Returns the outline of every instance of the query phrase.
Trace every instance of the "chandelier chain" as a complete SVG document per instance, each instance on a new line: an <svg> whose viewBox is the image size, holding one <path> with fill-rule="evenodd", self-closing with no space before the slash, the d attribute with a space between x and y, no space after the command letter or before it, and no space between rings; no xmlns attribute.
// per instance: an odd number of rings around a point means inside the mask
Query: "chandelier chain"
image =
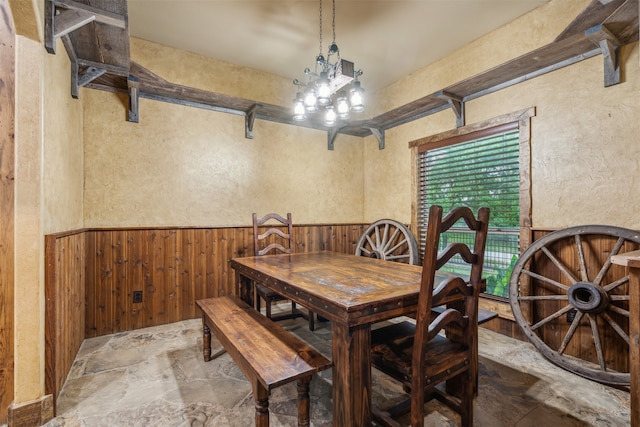
<svg viewBox="0 0 640 427"><path fill-rule="evenodd" d="M333 0L332 20L333 41L334 45L335 44L336 38L336 23L335 25L336 11L335 0Z"/></svg>
<svg viewBox="0 0 640 427"><path fill-rule="evenodd" d="M319 0L319 48L319 55L322 55L322 0Z"/></svg>

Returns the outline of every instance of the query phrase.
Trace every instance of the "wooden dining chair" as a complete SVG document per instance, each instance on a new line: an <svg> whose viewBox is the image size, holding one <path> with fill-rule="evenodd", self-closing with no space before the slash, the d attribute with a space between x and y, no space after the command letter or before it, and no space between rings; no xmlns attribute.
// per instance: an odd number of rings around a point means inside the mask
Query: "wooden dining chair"
<svg viewBox="0 0 640 427"><path fill-rule="evenodd" d="M478 351L478 328L477 319L479 294L482 287L482 272L489 217L489 208L479 208L477 219L468 207L455 208L443 218L441 206L430 206L420 290L415 324L409 320L372 331L372 365L402 383L404 390L411 396L408 400L385 411L374 407L373 415L382 425L400 426L394 418L411 411L411 426L423 426L424 416L424 403L435 398L448 406L461 416L461 426L471 426L473 422L473 402L477 377ZM467 232L454 234L447 237L448 246L441 252L437 252L442 234L460 221L464 219L464 231L471 231L473 237L471 245L458 241L453 242L456 236L471 234ZM470 267L470 274L445 273L440 269L453 261L457 267L464 264Z"/></svg>
<svg viewBox="0 0 640 427"><path fill-rule="evenodd" d="M286 219L276 213L269 213L258 219L257 214L253 212L254 255L257 256L280 253L289 254L293 253L293 226L291 217L291 213L287 213ZM302 317L308 320L311 332L315 329L315 317L312 311L305 313L298 309L295 302L291 300L291 312L280 314L276 316L272 316L272 303L286 300L286 298L274 291L262 285L256 283L254 287L254 296L255 308L259 313L261 310L261 300L265 300L265 313L266 317L275 321ZM261 233L260 233L265 227L269 227ZM281 230L286 226L286 232Z"/></svg>

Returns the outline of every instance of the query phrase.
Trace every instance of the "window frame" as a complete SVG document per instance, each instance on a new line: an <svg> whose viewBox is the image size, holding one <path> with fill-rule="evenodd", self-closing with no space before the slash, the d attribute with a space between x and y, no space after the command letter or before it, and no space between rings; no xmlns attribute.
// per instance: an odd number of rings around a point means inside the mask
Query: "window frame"
<svg viewBox="0 0 640 427"><path fill-rule="evenodd" d="M522 110L433 135L428 136L409 142L412 160L412 185L411 230L415 236L420 236L425 231L420 228L419 217L419 155L423 151L466 142L496 133L511 128L517 127L519 134L520 204L520 216L519 220L520 232L520 255L528 247L531 241L531 212L532 208L531 189L531 117L535 117L535 106L527 109ZM481 296L487 300L493 300L503 306L507 299L484 294ZM508 306L495 310L503 317L513 319Z"/></svg>

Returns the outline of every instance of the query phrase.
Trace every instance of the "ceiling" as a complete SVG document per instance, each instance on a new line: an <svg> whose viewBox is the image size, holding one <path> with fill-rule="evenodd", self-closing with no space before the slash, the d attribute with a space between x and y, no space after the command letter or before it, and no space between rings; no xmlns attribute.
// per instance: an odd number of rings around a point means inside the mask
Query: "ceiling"
<svg viewBox="0 0 640 427"><path fill-rule="evenodd" d="M132 36L293 79L303 79L305 67L311 67L319 50L319 0L128 0L129 29ZM336 40L343 58L354 62L356 69L362 69L364 73L360 79L365 90L376 91L445 56L487 33L548 2L547 0L336 0ZM323 0L323 54L332 40L331 17L332 5L331 0Z"/></svg>

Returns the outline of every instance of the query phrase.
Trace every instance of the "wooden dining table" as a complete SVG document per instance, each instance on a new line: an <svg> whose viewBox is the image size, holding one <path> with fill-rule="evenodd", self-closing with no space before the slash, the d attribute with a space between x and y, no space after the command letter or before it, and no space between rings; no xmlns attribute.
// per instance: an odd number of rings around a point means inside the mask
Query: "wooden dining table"
<svg viewBox="0 0 640 427"><path fill-rule="evenodd" d="M252 282L260 283L331 321L332 347L333 425L354 427L371 425L372 389L370 355L370 331L373 323L416 312L422 267L332 252L317 252L253 257L233 258L229 263L236 272L237 293L250 303L252 299ZM441 279L447 277L444 273L437 277Z"/></svg>

